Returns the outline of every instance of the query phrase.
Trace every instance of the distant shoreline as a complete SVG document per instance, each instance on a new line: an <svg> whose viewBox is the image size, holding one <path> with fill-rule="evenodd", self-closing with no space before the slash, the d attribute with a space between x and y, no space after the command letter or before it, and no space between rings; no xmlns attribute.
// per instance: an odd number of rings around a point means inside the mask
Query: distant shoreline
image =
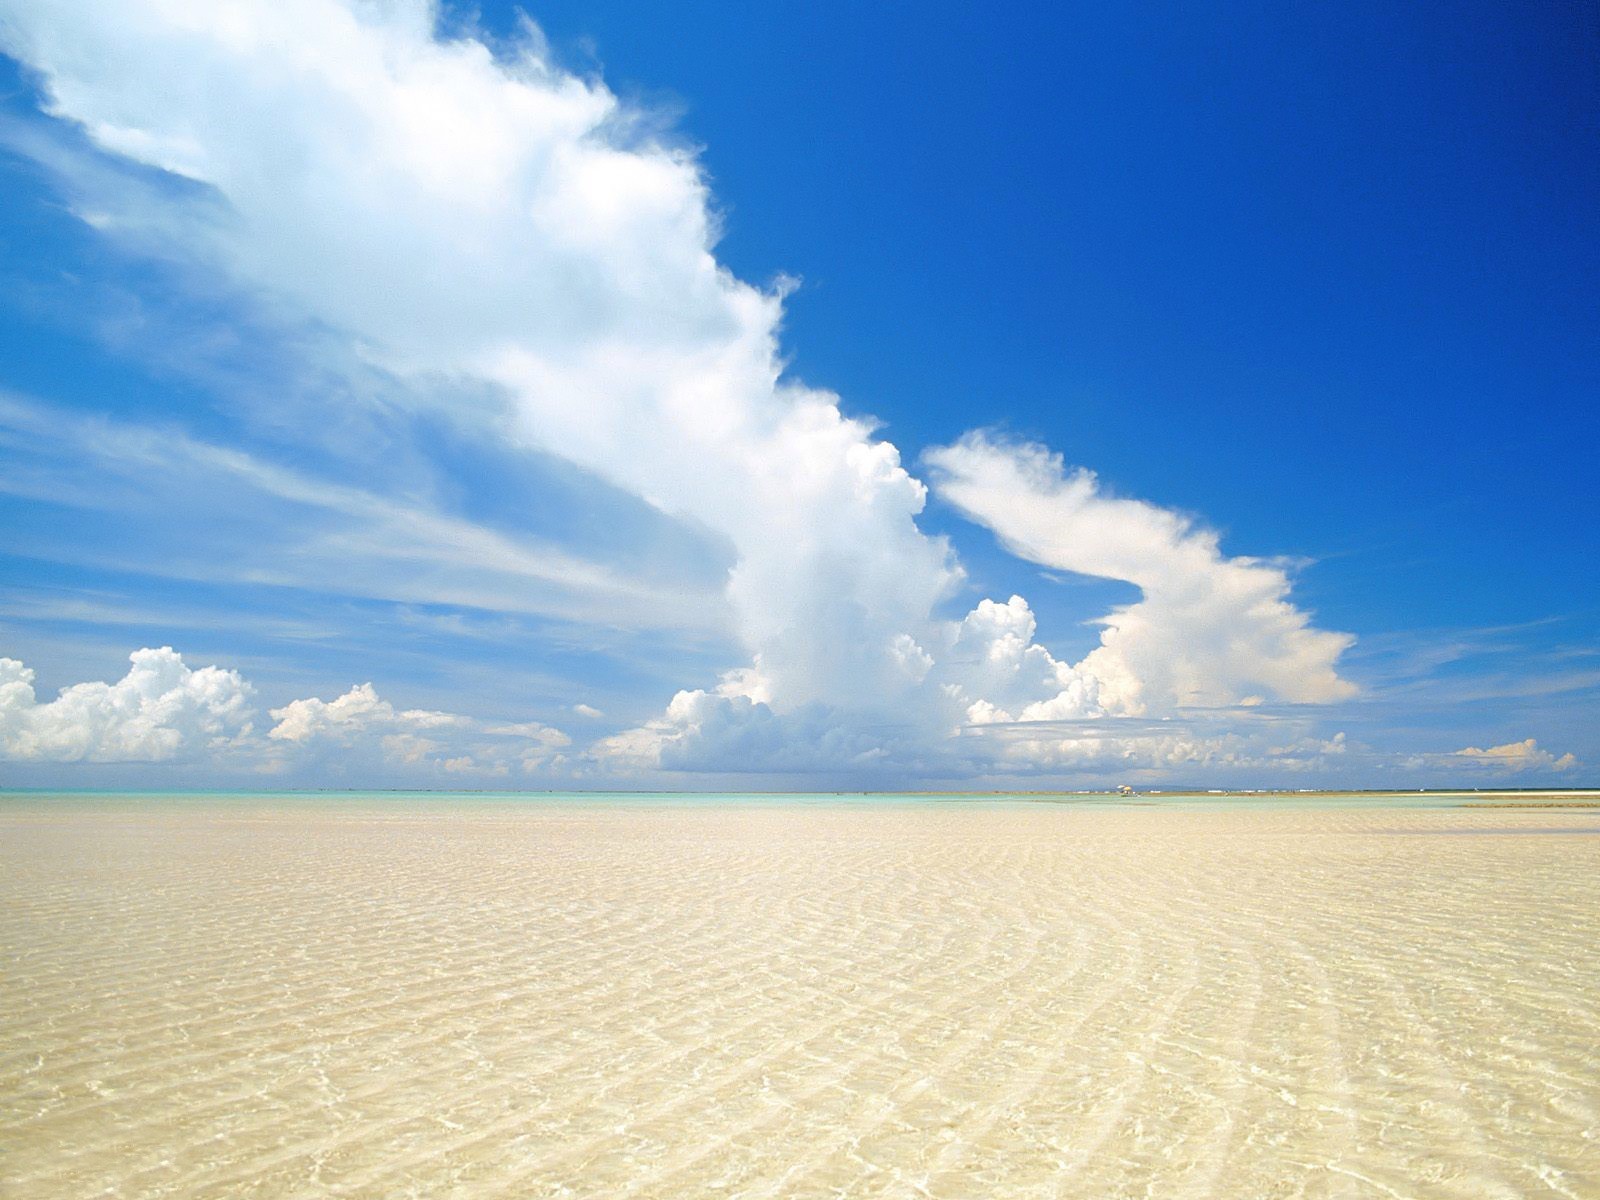
<svg viewBox="0 0 1600 1200"><path fill-rule="evenodd" d="M52 796L335 796L344 795L437 796L482 796L574 798L637 797L692 798L873 797L896 798L1061 798L1126 800L1139 798L1190 799L1235 799L1284 797L1301 799L1338 798L1404 799L1470 797L1461 807L1506 807L1498 801L1524 802L1523 807L1600 807L1600 787L1562 788L1290 789L1136 789L1129 793L1101 789L1079 790L1053 789L926 790L818 789L812 790L694 789L666 790L399 788L371 787L307 788L84 788L0 787L0 797Z"/></svg>

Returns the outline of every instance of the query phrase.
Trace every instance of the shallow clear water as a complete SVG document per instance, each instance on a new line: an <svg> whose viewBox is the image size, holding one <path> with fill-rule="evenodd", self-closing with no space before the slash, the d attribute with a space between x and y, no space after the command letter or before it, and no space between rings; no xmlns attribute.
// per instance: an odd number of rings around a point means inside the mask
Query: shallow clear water
<svg viewBox="0 0 1600 1200"><path fill-rule="evenodd" d="M539 797L374 795L6 796L0 818L0 1195L34 1196L1568 1196L1600 1196L1600 842L1596 809L1462 808L1463 798L1143 798Z"/></svg>

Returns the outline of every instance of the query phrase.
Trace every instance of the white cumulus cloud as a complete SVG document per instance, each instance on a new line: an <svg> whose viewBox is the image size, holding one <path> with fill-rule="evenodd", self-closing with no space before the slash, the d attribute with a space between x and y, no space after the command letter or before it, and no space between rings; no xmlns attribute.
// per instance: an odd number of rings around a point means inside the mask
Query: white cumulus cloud
<svg viewBox="0 0 1600 1200"><path fill-rule="evenodd" d="M255 688L236 671L216 666L190 668L172 647L135 650L126 676L113 683L90 681L69 685L53 700L41 703L34 688L35 672L17 659L0 656L0 760L39 763L192 761L244 771L263 769L323 771L331 766L417 768L504 775L513 771L547 773L567 765L571 739L559 729L537 721L495 722L443 711L396 708L367 683L329 700L309 696L270 710L274 723L263 735L252 723Z"/></svg>
<svg viewBox="0 0 1600 1200"><path fill-rule="evenodd" d="M1289 601L1290 582L1284 567L1271 561L1222 555L1216 534L1173 512L1142 501L1109 497L1089 470L1065 471L1061 458L1040 446L1001 443L980 432L926 454L938 494L974 520L990 528L1014 554L1048 567L1132 583L1141 589L1143 598L1104 617L1101 644L1075 668L1096 681L1099 700L1111 711L1137 715L1187 705L1220 706L1262 701L1325 702L1350 698L1356 688L1337 673L1337 658L1354 640L1347 635L1313 628L1308 615Z"/></svg>
<svg viewBox="0 0 1600 1200"><path fill-rule="evenodd" d="M425 709L395 710L394 704L380 698L370 683L361 683L330 702L313 697L288 702L282 709L271 709L276 724L266 734L275 741L296 742L335 741L347 745L379 733L396 756L412 763L429 749L442 749L443 744L423 736L430 731L464 725L466 718Z"/></svg>
<svg viewBox="0 0 1600 1200"><path fill-rule="evenodd" d="M1045 451L972 437L930 455L943 495L1025 557L1056 567L1135 582L1145 598L1106 617L1102 645L1079 664L1061 663L1035 641L1035 616L1023 598L983 602L959 621L938 615L962 576L947 544L917 528L928 492L869 421L845 414L836 396L785 377L778 342L784 291L738 281L713 256L717 227L701 168L597 82L561 71L535 33L496 54L474 37L440 37L434 5L418 0L348 4L333 0L0 0L0 43L36 72L51 115L75 124L105 153L176 177L165 190L114 172L58 170L75 210L105 236L208 269L260 304L343 338L352 353L401 377L464 380L503 399L493 422L516 445L555 454L733 547L726 600L746 660L713 687L681 690L661 717L598 744L600 762L673 767L781 769L786 765L892 762L905 771L973 765L991 746L962 728L1072 719L1110 719L1180 706L1341 699L1354 691L1334 668L1348 637L1311 628L1280 565L1220 555L1215 536L1151 505L1106 498L1086 472L1068 476ZM461 741L510 736L394 710L367 687L329 701L302 699L274 712L273 744L311 746L377 736L389 755L461 768L484 752ZM369 519L368 498L344 490L317 503Z"/></svg>
<svg viewBox="0 0 1600 1200"><path fill-rule="evenodd" d="M151 762L193 757L231 747L250 733L252 687L236 672L213 666L191 669L171 647L135 650L127 674L115 683L83 682L64 688L56 699L40 704L33 688L35 673L18 660L0 657L0 756L12 760L50 762Z"/></svg>
<svg viewBox="0 0 1600 1200"><path fill-rule="evenodd" d="M1510 772L1539 768L1560 771L1572 769L1579 765L1576 757L1570 752L1558 756L1549 751L1539 748L1536 739L1530 737L1521 741L1483 748L1469 746L1455 752L1453 757L1468 760L1478 765Z"/></svg>
<svg viewBox="0 0 1600 1200"><path fill-rule="evenodd" d="M639 120L602 85L556 69L536 37L496 58L480 41L436 37L432 5L407 1L349 6L330 0L226 0L198 6L154 0L3 0L5 43L40 74L52 114L77 123L104 150L202 185L205 203L152 202L147 188L111 191L104 175L79 178L78 206L104 234L198 260L252 293L353 338L366 358L397 372L471 378L501 389L509 435L563 457L727 538L738 554L728 585L736 633L778 708L866 699L898 684L897 638L914 635L957 576L946 546L915 527L926 492L866 422L842 414L833 395L784 381L776 343L782 296L737 281L712 256L715 227L699 165L685 152L643 137Z"/></svg>
<svg viewBox="0 0 1600 1200"><path fill-rule="evenodd" d="M268 731L268 738L318 755L333 751L343 757L365 755L393 766L437 766L454 773L479 770L504 775L514 765L527 772L566 762L560 752L571 743L566 733L538 722L488 724L460 714L420 709L399 710L379 696L372 684L364 682L330 701L315 697L297 699L270 712L276 724Z"/></svg>

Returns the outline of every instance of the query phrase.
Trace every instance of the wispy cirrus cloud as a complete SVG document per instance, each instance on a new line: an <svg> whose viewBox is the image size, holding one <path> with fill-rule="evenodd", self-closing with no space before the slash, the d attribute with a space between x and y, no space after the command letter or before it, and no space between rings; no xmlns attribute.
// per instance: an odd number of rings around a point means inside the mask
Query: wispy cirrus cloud
<svg viewBox="0 0 1600 1200"><path fill-rule="evenodd" d="M433 507L422 494L387 493L324 478L237 448L209 443L174 429L70 412L0 394L0 435L10 468L0 477L0 492L50 505L112 514L119 523L148 518L138 539L116 538L101 546L43 536L32 544L14 535L11 548L40 557L91 556L94 564L210 581L230 579L286 587L305 586L388 600L454 605L637 627L711 632L718 628L716 576L700 581L647 576L581 557L548 540L506 532ZM167 544L165 554L129 554L129 541L148 549L158 533Z"/></svg>

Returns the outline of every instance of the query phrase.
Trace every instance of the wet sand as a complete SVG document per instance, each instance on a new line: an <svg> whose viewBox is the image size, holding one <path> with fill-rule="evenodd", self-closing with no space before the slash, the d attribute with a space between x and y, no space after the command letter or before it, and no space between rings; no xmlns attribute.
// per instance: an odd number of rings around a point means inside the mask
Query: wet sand
<svg viewBox="0 0 1600 1200"><path fill-rule="evenodd" d="M9 1197L857 1197L1600 1197L1600 813L1484 808L1190 808L921 803L847 806L255 805L228 804L0 807L0 1194Z"/></svg>

